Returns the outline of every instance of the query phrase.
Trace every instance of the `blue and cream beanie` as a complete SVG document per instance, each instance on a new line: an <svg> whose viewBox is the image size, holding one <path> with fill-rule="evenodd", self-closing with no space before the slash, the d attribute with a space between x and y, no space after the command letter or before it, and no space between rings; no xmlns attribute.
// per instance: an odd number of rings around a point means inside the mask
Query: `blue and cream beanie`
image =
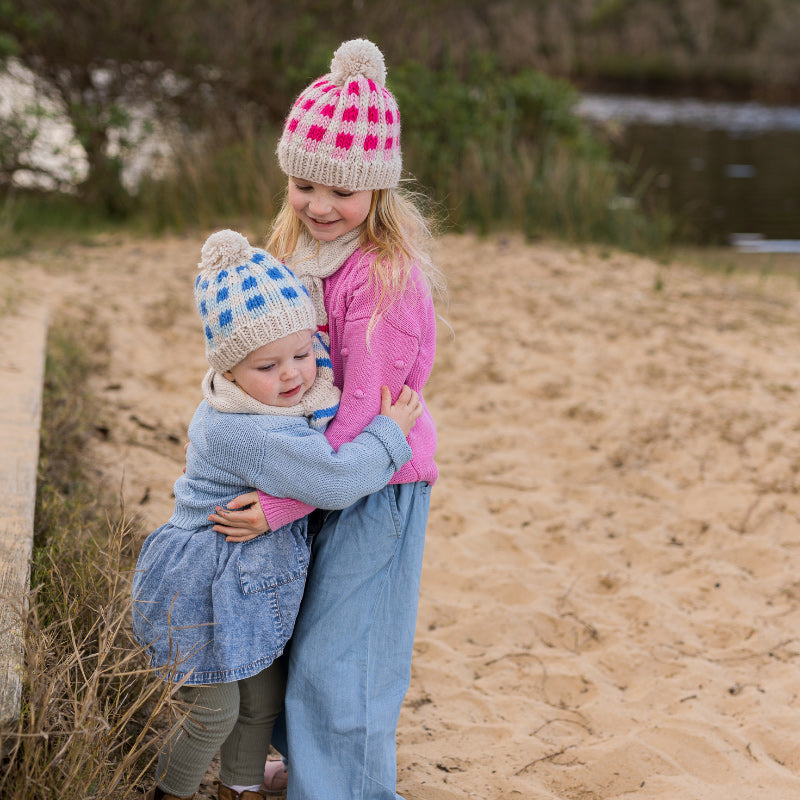
<svg viewBox="0 0 800 800"><path fill-rule="evenodd" d="M203 246L194 289L195 302L204 327L207 360L214 369L222 374L240 362L250 353L266 344L300 331L318 329L313 303L305 286L291 271L264 250L253 248L245 237L233 230L222 230L211 235Z"/></svg>

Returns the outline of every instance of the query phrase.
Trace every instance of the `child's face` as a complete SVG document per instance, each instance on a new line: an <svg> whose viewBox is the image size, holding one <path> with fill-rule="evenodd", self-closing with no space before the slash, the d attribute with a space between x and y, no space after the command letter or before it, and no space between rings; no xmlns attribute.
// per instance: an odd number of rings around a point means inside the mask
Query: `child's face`
<svg viewBox="0 0 800 800"><path fill-rule="evenodd" d="M355 229L365 221L369 213L372 196L372 190L353 191L321 185L304 179L290 178L288 185L288 200L294 211L314 239L325 242L331 241Z"/></svg>
<svg viewBox="0 0 800 800"><path fill-rule="evenodd" d="M317 373L316 359L313 348L311 331L302 331L282 338L258 348L224 374L227 379L233 381L244 391L259 402L272 406L289 407L297 404L313 384Z"/></svg>

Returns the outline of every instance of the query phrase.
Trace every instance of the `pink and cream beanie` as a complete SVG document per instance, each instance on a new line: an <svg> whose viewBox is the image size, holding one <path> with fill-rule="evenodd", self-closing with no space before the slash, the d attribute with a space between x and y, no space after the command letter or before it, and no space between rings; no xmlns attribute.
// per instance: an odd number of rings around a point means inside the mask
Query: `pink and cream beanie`
<svg viewBox="0 0 800 800"><path fill-rule="evenodd" d="M400 114L394 98L385 86L386 72L383 55L376 45L366 39L355 39L343 43L334 54L329 73L315 81L300 94L287 117L277 151L280 167L287 175L328 186L334 186L356 191L396 187L399 181L402 163L400 145Z"/></svg>
<svg viewBox="0 0 800 800"><path fill-rule="evenodd" d="M211 235L203 245L194 290L195 302L204 327L206 356L210 366L222 374L239 363L250 353L264 345L302 330L316 331L317 323L314 305L304 284L285 266L263 250L251 247L245 236L231 230L222 230Z"/></svg>

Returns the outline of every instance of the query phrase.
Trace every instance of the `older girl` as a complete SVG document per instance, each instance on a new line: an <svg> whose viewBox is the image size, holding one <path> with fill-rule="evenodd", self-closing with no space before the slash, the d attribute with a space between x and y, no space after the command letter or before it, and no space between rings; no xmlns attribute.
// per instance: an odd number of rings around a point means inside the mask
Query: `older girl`
<svg viewBox="0 0 800 800"><path fill-rule="evenodd" d="M438 276L425 249L430 235L422 216L398 186L401 171L400 114L386 83L382 52L366 39L343 43L332 58L331 71L304 89L288 114L278 148L279 164L288 177L287 200L275 223L267 249L285 261L307 286L317 308L321 331L329 340L335 384L343 391L339 411L325 433L334 450L353 439L380 408L380 386L386 383L395 395L405 383L421 395L434 360L436 330L431 288ZM431 488L437 477L435 424L426 406L408 438L413 455L384 488L342 510L314 512L310 520L317 530L312 550L312 566L290 648L286 700L289 800L396 800L396 731L401 705L409 684L423 551ZM243 495L210 518L230 540L242 541L267 527L275 529L312 511L309 505L260 493ZM278 788L280 762L268 762L267 788Z"/></svg>

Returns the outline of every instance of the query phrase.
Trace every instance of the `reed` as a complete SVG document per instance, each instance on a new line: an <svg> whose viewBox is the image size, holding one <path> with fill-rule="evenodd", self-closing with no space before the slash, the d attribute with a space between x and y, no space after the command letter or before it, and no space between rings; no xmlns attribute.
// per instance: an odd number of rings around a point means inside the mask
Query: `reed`
<svg viewBox="0 0 800 800"><path fill-rule="evenodd" d="M277 133L271 130L258 132L252 122L232 137L229 131L210 131L202 136L172 144L175 155L172 172L161 178L147 177L139 188L137 219L148 231L181 230L199 227L206 229L234 222L252 228L254 221L266 232L267 222L276 212L280 196L285 186L285 178L279 169L274 152Z"/></svg>
<svg viewBox="0 0 800 800"><path fill-rule="evenodd" d="M137 522L102 496L87 474L85 444L93 434L98 406L85 390L86 370L102 368L102 332L87 334L85 323L60 321L54 325L48 346L35 537L29 597L16 599L22 623L25 665L21 713L18 721L0 730L0 742L4 757L0 779L0 796L22 800L44 800L48 797L121 800L136 796L152 766L155 743L171 715L182 712L171 698L169 685L155 679L130 631L130 583L137 529Z"/></svg>
<svg viewBox="0 0 800 800"><path fill-rule="evenodd" d="M413 188L432 198L448 226L458 231L473 229L482 233L512 228L533 236L544 235L576 241L592 240L640 250L662 249L672 230L663 214L650 215L641 202L641 193L626 189L629 168L612 160L608 149L573 111L579 97L569 83L532 71L521 72L509 79L493 61L481 58L462 76L453 66L434 71L414 62L402 65L392 72L392 89L403 112L404 165ZM213 131L176 149L173 173L160 179L148 179L139 192L140 213L152 230L198 225L209 228L235 218L265 228L275 211L286 182L273 155L279 131L252 123L238 127L234 137L229 129Z"/></svg>
<svg viewBox="0 0 800 800"><path fill-rule="evenodd" d="M475 56L467 67L447 63L435 70L412 61L391 69L391 87L403 112L404 167L412 188L430 197L448 226L457 231L523 230L528 236L547 236L575 241L597 241L642 251L660 250L676 231L665 215L646 207L641 190L630 188L630 168L614 161L606 144L573 112L579 96L570 83L527 69L510 75L486 54ZM136 227L146 233L237 226L266 231L283 195L286 179L279 169L274 150L280 130L266 123L256 110L240 110L235 126L218 109L209 111L200 133L186 133L171 143L172 157L165 173L145 175L131 201L125 220L110 216L103 225ZM0 224L23 240L41 236L48 227L63 235L78 235L97 226L99 209L87 209L75 198L20 194L0 215Z"/></svg>

